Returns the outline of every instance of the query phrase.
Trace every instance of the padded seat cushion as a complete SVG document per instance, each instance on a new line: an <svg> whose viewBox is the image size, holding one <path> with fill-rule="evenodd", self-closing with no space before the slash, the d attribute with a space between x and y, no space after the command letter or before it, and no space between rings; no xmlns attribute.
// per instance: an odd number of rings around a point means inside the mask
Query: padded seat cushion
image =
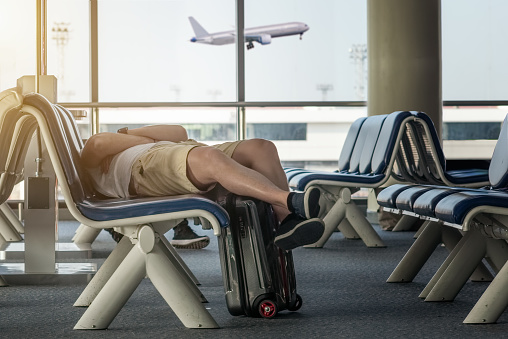
<svg viewBox="0 0 508 339"><path fill-rule="evenodd" d="M399 194L408 189L415 186L408 184L394 184L382 190L377 196L377 200L379 205L383 207L390 208L396 208L396 200Z"/></svg>
<svg viewBox="0 0 508 339"><path fill-rule="evenodd" d="M414 203L417 199L419 197L426 192L433 188L429 186L415 186L401 192L397 197L396 202L397 208L406 211L412 212Z"/></svg>
<svg viewBox="0 0 508 339"><path fill-rule="evenodd" d="M449 195L438 202L435 209L435 216L440 220L454 224L462 225L466 216L473 208L481 206L488 206L508 208L508 193L503 191L487 190L467 190Z"/></svg>
<svg viewBox="0 0 508 339"><path fill-rule="evenodd" d="M488 182L489 180L489 171L486 169L460 169L458 170L446 171L444 173L447 179L452 183L456 185L463 185L471 183L475 183Z"/></svg>
<svg viewBox="0 0 508 339"><path fill-rule="evenodd" d="M369 174L335 173L314 172L310 173L302 173L293 177L289 182L289 186L293 189L301 191L304 191L306 187L310 182L318 180L323 181L328 181L331 186L360 187L365 187L365 185L374 185L380 182L385 178L385 174L379 174L375 175ZM340 183L346 183L344 185Z"/></svg>
<svg viewBox="0 0 508 339"><path fill-rule="evenodd" d="M435 207L441 200L449 195L459 192L462 188L455 188L434 186L433 189L427 191L420 195L415 201L413 205L413 212L419 215L429 217L435 217Z"/></svg>
<svg viewBox="0 0 508 339"><path fill-rule="evenodd" d="M197 195L180 195L182 196L164 197L152 197L142 198L120 199L86 200L76 205L78 210L86 217L92 220L99 221L103 221L114 220L175 212L191 210L205 210L213 214L217 219L222 227L227 227L229 224L229 217L226 211L218 204L204 197Z"/></svg>

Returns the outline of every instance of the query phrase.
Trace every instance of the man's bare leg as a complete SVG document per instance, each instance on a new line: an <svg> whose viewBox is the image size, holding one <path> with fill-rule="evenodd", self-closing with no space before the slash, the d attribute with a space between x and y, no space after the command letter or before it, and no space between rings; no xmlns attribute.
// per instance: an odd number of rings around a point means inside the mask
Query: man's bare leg
<svg viewBox="0 0 508 339"><path fill-rule="evenodd" d="M225 189L238 195L249 196L272 204L279 220L283 220L289 213L287 203L287 199L289 192L279 187L261 173L249 168L230 158L219 150L212 147L196 147L190 151L187 160L187 174L190 181L199 189L205 190L215 183L222 185Z"/></svg>
<svg viewBox="0 0 508 339"><path fill-rule="evenodd" d="M286 176L281 165L277 150L274 144L270 141L263 139L250 139L241 142L236 148L231 158L244 166L260 173L282 190L289 192L289 189ZM285 217L288 213L287 208L283 208L278 206L273 207L277 214Z"/></svg>
<svg viewBox="0 0 508 339"><path fill-rule="evenodd" d="M274 243L282 249L289 250L318 241L324 232L324 223L318 218L307 216L307 209L311 204L305 201L303 193L292 193L290 206L288 206L288 198L289 194L286 183L282 184L280 174L280 164L274 167L269 164L269 159L265 162L261 154L256 155L260 157L258 166L254 165L256 159L252 156L245 154L250 147L242 147L236 156L239 161L264 171L271 168L276 175L266 174L284 188L278 186L264 175L257 171L247 167L229 157L221 151L212 147L196 147L189 152L187 160L187 175L189 179L198 189L205 190L215 183L219 183L227 190L238 195L249 196L270 203L273 207L278 219L281 223L276 232ZM313 198L313 204L317 209L309 208L317 215L319 211L319 192L316 188L317 197ZM247 157L242 158L242 154Z"/></svg>

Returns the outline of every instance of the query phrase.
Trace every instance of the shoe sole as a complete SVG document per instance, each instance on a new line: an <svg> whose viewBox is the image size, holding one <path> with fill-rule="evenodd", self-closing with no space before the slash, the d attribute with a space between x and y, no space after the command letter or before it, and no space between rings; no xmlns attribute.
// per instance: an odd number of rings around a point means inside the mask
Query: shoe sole
<svg viewBox="0 0 508 339"><path fill-rule="evenodd" d="M316 188L310 188L312 189L306 191L304 197L304 202L305 218L309 219L318 217L320 210L319 200L321 193L319 189L315 187ZM311 208L310 204L308 203L313 201L317 201L317 203Z"/></svg>
<svg viewBox="0 0 508 339"><path fill-rule="evenodd" d="M324 232L324 223L319 219L315 218L313 219L305 220L298 224L290 231L284 234L275 237L274 241L277 246L282 249L287 250L291 250L298 247L315 243L320 239Z"/></svg>
<svg viewBox="0 0 508 339"><path fill-rule="evenodd" d="M207 238L202 238L204 239L196 240L171 240L170 242L173 247L179 249L200 249L204 248L209 245L211 239Z"/></svg>

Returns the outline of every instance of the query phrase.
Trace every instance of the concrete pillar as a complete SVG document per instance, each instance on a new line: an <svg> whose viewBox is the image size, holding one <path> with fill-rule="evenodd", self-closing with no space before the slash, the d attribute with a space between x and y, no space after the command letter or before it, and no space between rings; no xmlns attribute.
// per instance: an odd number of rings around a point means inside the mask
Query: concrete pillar
<svg viewBox="0 0 508 339"><path fill-rule="evenodd" d="M442 114L441 57L441 0L368 0L368 115L386 114L399 110L416 110L425 112L430 116L436 127L439 136L441 136Z"/></svg>

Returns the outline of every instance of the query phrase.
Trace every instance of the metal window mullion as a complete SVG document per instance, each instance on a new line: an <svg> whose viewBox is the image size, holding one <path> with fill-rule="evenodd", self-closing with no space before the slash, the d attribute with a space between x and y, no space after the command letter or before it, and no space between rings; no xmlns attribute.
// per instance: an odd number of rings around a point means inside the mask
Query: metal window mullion
<svg viewBox="0 0 508 339"><path fill-rule="evenodd" d="M90 87L91 103L99 103L99 91L98 54L98 5L97 0L90 0ZM96 134L99 130L99 107L93 107L90 121L91 129L91 134Z"/></svg>
<svg viewBox="0 0 508 339"><path fill-rule="evenodd" d="M47 34L46 30L47 12L47 7L46 0L37 0L36 5L36 16L37 14L36 23L37 27L36 44L37 44L36 49L37 56L36 57L36 63L35 90L38 94L40 92L39 85L39 76L47 74Z"/></svg>
<svg viewBox="0 0 508 339"><path fill-rule="evenodd" d="M242 140L246 138L245 104L245 63L244 30L245 25L244 18L244 0L236 0L236 49L237 81L237 116L236 120L237 132L237 139Z"/></svg>

